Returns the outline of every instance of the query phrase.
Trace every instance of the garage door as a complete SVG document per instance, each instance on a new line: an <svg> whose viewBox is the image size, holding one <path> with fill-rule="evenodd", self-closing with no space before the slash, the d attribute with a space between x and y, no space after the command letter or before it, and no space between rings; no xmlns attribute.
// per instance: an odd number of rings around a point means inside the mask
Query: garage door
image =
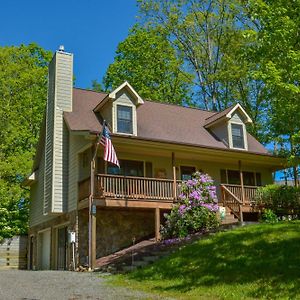
<svg viewBox="0 0 300 300"><path fill-rule="evenodd" d="M50 268L50 259L51 241L51 229L44 231L43 232L39 234L40 240L40 249L39 253L40 261L40 269L45 270L51 269Z"/></svg>

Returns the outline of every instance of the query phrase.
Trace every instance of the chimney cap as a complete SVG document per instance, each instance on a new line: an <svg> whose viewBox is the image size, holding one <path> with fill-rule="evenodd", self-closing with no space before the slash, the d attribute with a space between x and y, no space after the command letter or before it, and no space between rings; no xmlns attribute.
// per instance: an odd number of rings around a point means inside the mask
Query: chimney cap
<svg viewBox="0 0 300 300"><path fill-rule="evenodd" d="M59 51L64 52L65 50L64 45L60 45L59 47Z"/></svg>

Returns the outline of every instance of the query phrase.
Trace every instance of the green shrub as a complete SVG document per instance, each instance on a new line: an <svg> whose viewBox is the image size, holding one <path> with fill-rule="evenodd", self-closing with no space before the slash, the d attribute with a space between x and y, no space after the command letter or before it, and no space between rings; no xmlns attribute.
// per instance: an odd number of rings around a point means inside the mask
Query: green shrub
<svg viewBox="0 0 300 300"><path fill-rule="evenodd" d="M217 227L219 223L216 213L218 210L216 188L213 184L213 180L206 174L202 174L197 172L193 175L193 179L183 182L181 186L181 193L179 196L180 201L177 205L173 207L170 214L165 214L166 222L164 226L163 225L161 231L163 239L180 237L184 237L191 233L197 232L208 229Z"/></svg>
<svg viewBox="0 0 300 300"><path fill-rule="evenodd" d="M276 214L270 209L265 209L262 214L261 219L262 222L269 223L276 223L278 222L278 218Z"/></svg>
<svg viewBox="0 0 300 300"><path fill-rule="evenodd" d="M271 209L275 214L280 215L299 215L300 211L300 187L287 186L283 185L278 185L272 184L274 185L268 185L264 187L259 188L256 198L256 204L260 206L260 205L267 209Z"/></svg>

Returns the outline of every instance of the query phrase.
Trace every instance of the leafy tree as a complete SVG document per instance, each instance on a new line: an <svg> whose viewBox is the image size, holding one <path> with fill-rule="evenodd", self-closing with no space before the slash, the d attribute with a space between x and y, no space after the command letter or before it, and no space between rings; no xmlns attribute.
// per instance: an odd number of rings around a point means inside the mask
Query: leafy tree
<svg viewBox="0 0 300 300"><path fill-rule="evenodd" d="M215 109L220 110L231 101L235 87L234 83L238 80L243 73L243 66L237 62L237 57L239 56L240 48L244 42L243 36L244 28L242 28L238 18L240 8L237 1L219 0L220 1L210 0L201 1L185 0L179 0L175 1L171 0L164 1L154 0L138 0L142 19L142 24L147 27L156 28L161 31L166 33L169 40L175 48L178 53L184 58L186 70L190 72L194 75L194 88L195 92L194 99L197 105L205 107L207 109Z"/></svg>
<svg viewBox="0 0 300 300"><path fill-rule="evenodd" d="M102 92L103 91L103 87L102 87L101 83L100 83L96 80L92 80L92 83L91 90L98 92Z"/></svg>
<svg viewBox="0 0 300 300"><path fill-rule="evenodd" d="M150 27L164 33L176 51L184 60L184 67L186 71L194 75L193 90L193 101L195 105L208 109L221 110L237 102L241 103L246 109L255 124L248 130L263 142L267 140L264 133L268 103L266 86L260 78L255 77L253 72L257 67L257 58L253 59L252 45L256 43L257 32L252 20L246 13L243 3L238 0L208 0L202 1L186 0L168 1L150 0L139 0L141 23L146 28Z"/></svg>
<svg viewBox="0 0 300 300"><path fill-rule="evenodd" d="M15 234L19 234L26 233L28 225L28 202L29 192L20 186L23 179L30 173L32 165L32 160L35 150L35 146L38 140L39 132L47 97L47 69L48 63L51 57L51 53L44 50L35 44L17 46L0 47L0 161L0 237L10 237Z"/></svg>
<svg viewBox="0 0 300 300"><path fill-rule="evenodd" d="M145 29L135 26L125 40L118 45L114 62L109 66L104 78L105 89L108 90L115 88L126 80L137 90L142 97L160 101L176 103L180 104L189 102L189 93L192 76L181 70L183 62L181 58L176 55L175 51L163 34L155 30L151 30Z"/></svg>
<svg viewBox="0 0 300 300"><path fill-rule="evenodd" d="M255 72L255 76L263 81L268 88L270 100L268 120L270 135L274 141L282 145L282 150L288 158L289 166L293 166L293 175L296 185L298 174L297 169L300 159L299 143L300 131L300 87L299 83L300 79L300 31L299 27L300 21L300 1L266 0L251 0L248 6L248 13L255 22L257 29L257 38L256 47L254 47L254 55L259 58L259 66Z"/></svg>

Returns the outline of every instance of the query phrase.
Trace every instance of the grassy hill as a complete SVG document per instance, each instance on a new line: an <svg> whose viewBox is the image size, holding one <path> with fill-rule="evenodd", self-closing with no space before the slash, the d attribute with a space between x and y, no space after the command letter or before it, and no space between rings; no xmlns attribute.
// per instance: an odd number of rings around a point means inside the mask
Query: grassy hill
<svg viewBox="0 0 300 300"><path fill-rule="evenodd" d="M272 225L263 224L244 227L225 232L221 232L186 246L170 256L160 260L150 266L125 275L113 276L113 284L123 285L129 288L140 289L166 296L183 299L300 299L300 222L290 222Z"/></svg>

